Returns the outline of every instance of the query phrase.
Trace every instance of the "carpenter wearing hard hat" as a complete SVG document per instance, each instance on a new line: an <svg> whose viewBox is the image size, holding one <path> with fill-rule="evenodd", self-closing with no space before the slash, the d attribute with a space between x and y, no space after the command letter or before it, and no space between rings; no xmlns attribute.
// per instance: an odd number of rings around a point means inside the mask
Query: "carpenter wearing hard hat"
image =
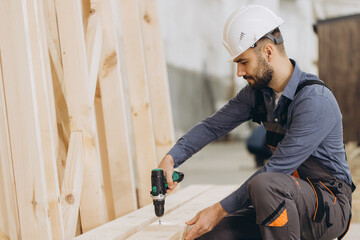
<svg viewBox="0 0 360 240"><path fill-rule="evenodd" d="M159 167L164 169L171 190L177 186L171 182L174 167L178 167L207 144L221 137L245 121L251 120L265 126L267 145L272 154L266 165L258 170L237 190L221 201L201 211L186 224L193 225L185 239L219 239L223 240L238 239L277 239L341 239L346 233L350 223L352 193L355 189L345 155L342 131L342 118L336 99L328 87L315 75L303 72L294 60L288 58L283 45L283 40L279 27L284 21L267 8L257 5L249 5L234 12L226 22L224 30L224 44L230 55L230 60L237 63L237 75L246 79L250 83L217 112L196 125L182 136L160 163Z"/></svg>

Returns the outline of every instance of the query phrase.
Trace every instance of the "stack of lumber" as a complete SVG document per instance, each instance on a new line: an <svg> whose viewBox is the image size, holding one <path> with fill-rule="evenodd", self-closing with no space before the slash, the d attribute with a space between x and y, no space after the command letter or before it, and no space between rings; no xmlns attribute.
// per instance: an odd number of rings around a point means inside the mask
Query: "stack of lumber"
<svg viewBox="0 0 360 240"><path fill-rule="evenodd" d="M203 209L221 200L239 187L235 185L192 185L188 187L171 194L166 198L165 213L161 220L161 225L159 225L158 219L154 214L154 208L151 204L134 212L103 225L76 238L73 240L98 240L96 239L117 240L127 239L136 240L182 240L188 228L184 223L193 218L199 210Z"/></svg>
<svg viewBox="0 0 360 240"><path fill-rule="evenodd" d="M0 2L0 150L0 239L70 239L151 203L149 194L151 169L156 168L158 163L174 143L174 134L166 69L157 15L156 0L141 0L135 1L117 0L4 0Z"/></svg>

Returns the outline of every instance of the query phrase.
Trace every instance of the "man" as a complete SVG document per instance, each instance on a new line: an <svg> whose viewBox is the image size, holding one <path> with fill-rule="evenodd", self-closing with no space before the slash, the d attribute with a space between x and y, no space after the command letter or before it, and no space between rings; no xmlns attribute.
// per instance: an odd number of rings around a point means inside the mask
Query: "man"
<svg viewBox="0 0 360 240"><path fill-rule="evenodd" d="M207 144L227 133L240 124L250 119L265 125L267 144L273 153L267 164L256 172L236 191L221 201L201 211L186 224L193 225L186 239L283 239L332 239L343 236L347 231L351 217L351 195L355 187L352 183L349 167L346 160L342 136L342 117L337 103L331 91L314 75L302 72L297 64L286 55L281 34L278 28L283 21L267 8L257 5L250 5L235 11L226 22L224 30L224 44L237 66L237 75L247 80L249 84L215 114L196 125L183 136L163 159L159 166L164 170L171 191L177 186L171 180L173 168L178 166Z"/></svg>

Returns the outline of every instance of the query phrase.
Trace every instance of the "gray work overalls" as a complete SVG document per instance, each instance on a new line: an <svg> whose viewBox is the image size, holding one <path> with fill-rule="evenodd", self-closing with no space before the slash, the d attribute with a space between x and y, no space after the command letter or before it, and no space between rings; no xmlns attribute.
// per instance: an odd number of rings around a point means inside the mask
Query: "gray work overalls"
<svg viewBox="0 0 360 240"><path fill-rule="evenodd" d="M274 239L278 240L285 239L324 240L341 239L346 233L350 225L352 192L356 188L339 180L320 165L315 157L310 156L291 176L279 173L269 172L261 173L253 178L248 184L249 196L253 207L230 214L226 217L210 232L199 238L208 240L263 239ZM268 147L273 151L286 134L284 126L287 116L287 110L290 104L290 100L284 104L280 112L280 117L276 123L267 120L267 113L263 93L259 90L256 94L255 107L252 113L253 121L263 124L267 131L266 140ZM298 86L295 96L303 87L314 84L326 85L317 79L306 81Z"/></svg>

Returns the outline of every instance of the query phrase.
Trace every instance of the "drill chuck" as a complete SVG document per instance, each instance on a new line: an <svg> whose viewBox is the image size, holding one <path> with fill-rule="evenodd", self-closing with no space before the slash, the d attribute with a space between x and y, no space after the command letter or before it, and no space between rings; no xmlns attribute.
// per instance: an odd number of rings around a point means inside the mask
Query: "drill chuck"
<svg viewBox="0 0 360 240"><path fill-rule="evenodd" d="M164 211L165 199L163 200L154 200L153 202L155 211L155 215L158 217L160 217L164 215Z"/></svg>

